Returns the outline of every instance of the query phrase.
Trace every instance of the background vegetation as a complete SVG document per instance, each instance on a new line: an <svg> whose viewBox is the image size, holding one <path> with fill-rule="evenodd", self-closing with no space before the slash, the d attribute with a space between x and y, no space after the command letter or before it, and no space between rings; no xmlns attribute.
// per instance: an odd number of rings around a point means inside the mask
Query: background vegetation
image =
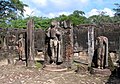
<svg viewBox="0 0 120 84"><path fill-rule="evenodd" d="M64 14L54 18L41 17L33 16L24 17L23 14L24 16L24 7L29 6L25 4L19 0L0 0L0 28L26 28L26 24L27 22L30 18L34 19L35 27L36 28L38 28L47 29L50 25L51 20L56 20L61 21L68 20L73 21L71 22L75 25L84 24L95 24L100 25L104 23L120 23L120 4L116 3L116 8L113 8L113 9L115 12L114 17L109 17L111 16L106 15L106 13L102 11L98 14L100 15L95 15L88 17L86 17L84 11L77 10L73 11L73 13L67 16L65 15Z"/></svg>

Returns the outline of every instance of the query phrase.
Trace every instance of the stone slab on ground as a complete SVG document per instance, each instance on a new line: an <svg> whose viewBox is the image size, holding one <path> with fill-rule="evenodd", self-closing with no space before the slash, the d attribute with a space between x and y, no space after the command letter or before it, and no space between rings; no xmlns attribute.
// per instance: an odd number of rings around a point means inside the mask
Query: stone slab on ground
<svg viewBox="0 0 120 84"><path fill-rule="evenodd" d="M62 65L51 64L49 65L45 65L45 68L44 66L43 70L52 71L58 72L63 71L67 71L67 68L60 66Z"/></svg>
<svg viewBox="0 0 120 84"><path fill-rule="evenodd" d="M110 69L103 69L93 68L94 72L94 74L98 75L109 76L111 75L111 73Z"/></svg>

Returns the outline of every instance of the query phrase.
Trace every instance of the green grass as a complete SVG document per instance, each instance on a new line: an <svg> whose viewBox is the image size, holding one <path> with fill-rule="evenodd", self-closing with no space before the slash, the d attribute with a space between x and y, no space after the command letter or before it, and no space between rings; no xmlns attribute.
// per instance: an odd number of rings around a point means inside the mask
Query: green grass
<svg viewBox="0 0 120 84"><path fill-rule="evenodd" d="M38 69L42 68L42 64L41 63L36 61L35 63L35 67Z"/></svg>

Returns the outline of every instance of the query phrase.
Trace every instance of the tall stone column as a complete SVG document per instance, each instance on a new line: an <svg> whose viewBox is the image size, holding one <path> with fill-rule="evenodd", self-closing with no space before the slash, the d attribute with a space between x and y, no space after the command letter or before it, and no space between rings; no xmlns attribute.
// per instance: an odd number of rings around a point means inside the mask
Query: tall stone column
<svg viewBox="0 0 120 84"><path fill-rule="evenodd" d="M64 24L64 28L63 41L63 59L64 61L63 62L67 65L64 65L68 68L70 68L72 64L73 60L73 28L70 22L68 21L67 23L67 20Z"/></svg>
<svg viewBox="0 0 120 84"><path fill-rule="evenodd" d="M94 53L94 27L90 26L89 28L88 26L88 67L91 67L92 60Z"/></svg>
<svg viewBox="0 0 120 84"><path fill-rule="evenodd" d="M26 66L30 67L34 67L34 52L35 54L34 45L34 23L32 19L28 21L27 26L27 61L26 59L27 63L26 61Z"/></svg>

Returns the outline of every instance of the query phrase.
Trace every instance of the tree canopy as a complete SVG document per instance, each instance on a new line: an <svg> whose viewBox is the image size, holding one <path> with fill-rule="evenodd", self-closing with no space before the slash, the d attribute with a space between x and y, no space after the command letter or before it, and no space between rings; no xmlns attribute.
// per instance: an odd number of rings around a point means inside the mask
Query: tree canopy
<svg viewBox="0 0 120 84"><path fill-rule="evenodd" d="M4 22L17 19L17 17L21 16L22 14L22 17L25 10L24 9L25 6L28 6L19 0L0 0L0 22Z"/></svg>
<svg viewBox="0 0 120 84"><path fill-rule="evenodd" d="M115 4L116 8L113 9L115 12L114 22L119 23L120 23L120 4L116 3Z"/></svg>
<svg viewBox="0 0 120 84"><path fill-rule="evenodd" d="M115 4L116 8L112 9L116 12L115 15L116 16L120 16L120 4L116 3Z"/></svg>

